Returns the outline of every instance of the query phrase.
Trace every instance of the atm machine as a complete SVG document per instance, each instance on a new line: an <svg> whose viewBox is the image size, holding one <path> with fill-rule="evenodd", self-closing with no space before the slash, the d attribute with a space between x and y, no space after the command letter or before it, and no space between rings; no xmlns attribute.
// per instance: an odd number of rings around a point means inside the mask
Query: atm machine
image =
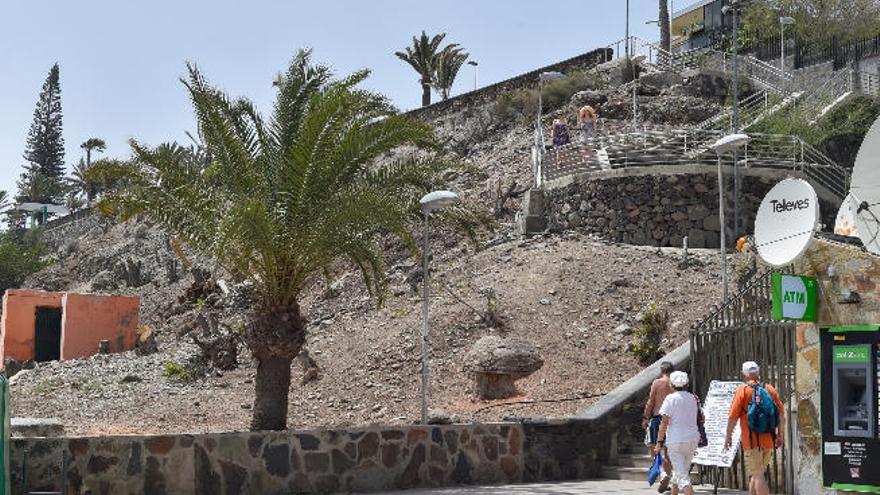
<svg viewBox="0 0 880 495"><path fill-rule="evenodd" d="M880 425L878 390L880 379L880 325L823 328L820 335L821 351L821 385L822 465L824 485L829 488L867 493L880 493Z"/></svg>

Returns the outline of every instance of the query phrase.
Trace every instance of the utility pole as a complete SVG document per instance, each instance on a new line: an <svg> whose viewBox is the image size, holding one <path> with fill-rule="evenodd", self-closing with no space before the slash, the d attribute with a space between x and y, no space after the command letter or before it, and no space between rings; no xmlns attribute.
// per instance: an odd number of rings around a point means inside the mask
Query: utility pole
<svg viewBox="0 0 880 495"><path fill-rule="evenodd" d="M630 4L629 0L626 0L626 21L625 38L624 43L625 41L625 48L626 58L629 59L630 57L630 31L629 33Z"/></svg>

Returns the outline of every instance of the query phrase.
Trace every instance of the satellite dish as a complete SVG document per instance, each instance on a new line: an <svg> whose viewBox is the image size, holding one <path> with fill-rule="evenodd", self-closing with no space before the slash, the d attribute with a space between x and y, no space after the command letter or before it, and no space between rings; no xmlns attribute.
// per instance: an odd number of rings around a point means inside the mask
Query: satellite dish
<svg viewBox="0 0 880 495"><path fill-rule="evenodd" d="M819 221L818 199L815 191L809 183L800 179L787 179L778 183L766 194L758 209L755 225L755 243L759 256L768 264L777 267L789 264L803 253L811 242Z"/></svg>
<svg viewBox="0 0 880 495"><path fill-rule="evenodd" d="M849 193L841 204L837 216L835 220L834 233L841 236L854 237L858 237L857 230L855 224L855 217L853 214L854 209L853 208L854 199L851 193Z"/></svg>
<svg viewBox="0 0 880 495"><path fill-rule="evenodd" d="M861 145L856 159L852 177L850 195L852 199L850 203L855 222L855 228L865 248L871 253L880 254L880 213L880 157L880 119L877 119L869 130Z"/></svg>

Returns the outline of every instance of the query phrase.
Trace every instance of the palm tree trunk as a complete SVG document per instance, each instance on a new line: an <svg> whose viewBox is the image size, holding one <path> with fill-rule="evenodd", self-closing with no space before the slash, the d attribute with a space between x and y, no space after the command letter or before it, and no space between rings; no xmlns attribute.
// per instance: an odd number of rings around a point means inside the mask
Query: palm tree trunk
<svg viewBox="0 0 880 495"><path fill-rule="evenodd" d="M431 88L430 84L422 82L422 86L423 90L422 99L422 105L427 106L431 104Z"/></svg>
<svg viewBox="0 0 880 495"><path fill-rule="evenodd" d="M661 48L667 52L671 51L670 16L669 18L668 0L659 0L659 16L660 42Z"/></svg>
<svg viewBox="0 0 880 495"><path fill-rule="evenodd" d="M305 342L305 325L301 315L299 305L295 302L288 307L269 306L265 309L257 309L246 336L246 341L257 364L253 413L251 427L253 431L286 429L289 403L288 397L291 378L291 365L293 360L300 352Z"/></svg>
<svg viewBox="0 0 880 495"><path fill-rule="evenodd" d="M270 354L263 356L255 356L258 363L255 384L255 397L251 427L252 431L271 430L286 430L289 401L288 397L291 378L291 366L294 356L275 356Z"/></svg>

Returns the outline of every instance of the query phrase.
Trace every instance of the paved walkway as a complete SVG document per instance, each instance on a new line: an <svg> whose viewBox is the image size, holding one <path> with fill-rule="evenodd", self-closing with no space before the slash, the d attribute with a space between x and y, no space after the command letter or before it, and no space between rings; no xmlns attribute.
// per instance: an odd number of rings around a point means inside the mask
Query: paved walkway
<svg viewBox="0 0 880 495"><path fill-rule="evenodd" d="M394 492L382 492L388 495L533 495L597 495L601 494L606 495L620 494L625 495L657 495L656 488L649 488L646 483L629 481L607 480L593 480L589 481L537 484L476 487L466 487L462 486L432 489L424 489ZM702 495L712 494L712 486L699 487L695 490L696 494ZM719 489L719 494L732 495L747 495L746 492Z"/></svg>

